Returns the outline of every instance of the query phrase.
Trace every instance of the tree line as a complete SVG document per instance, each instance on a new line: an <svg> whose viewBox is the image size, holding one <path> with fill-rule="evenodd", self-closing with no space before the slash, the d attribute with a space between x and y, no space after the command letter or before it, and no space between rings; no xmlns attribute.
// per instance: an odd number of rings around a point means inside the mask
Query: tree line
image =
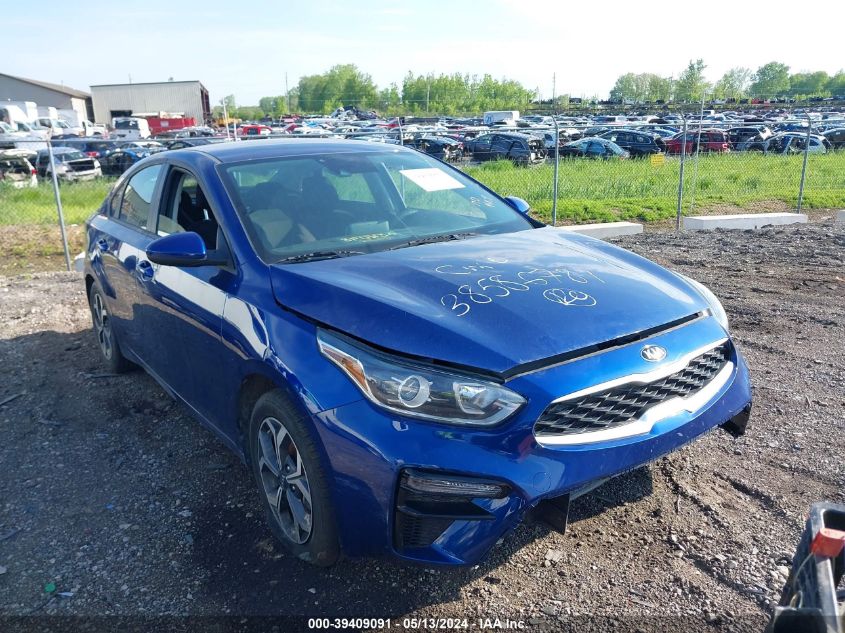
<svg viewBox="0 0 845 633"><path fill-rule="evenodd" d="M418 114L432 113L450 115L484 112L488 110L521 110L538 101L538 92L513 80L457 73L420 75L408 72L399 86L395 83L379 88L370 76L351 63L334 66L324 73L305 76L286 95L264 96L253 106L237 106L234 95L224 97L228 115L242 119L256 120L266 116L278 117L286 113L300 112L329 114L340 107L354 106L362 110L377 110L381 115ZM610 100L622 102L699 102L704 94L710 99L740 99L750 97L764 98L790 96L803 97L845 95L845 72L841 71L832 76L823 71L791 73L788 65L772 61L753 71L744 67L731 68L714 84L705 78L706 65L701 58L690 62L677 78L650 73L625 73L618 78L610 92ZM566 105L569 95L561 95L556 98L558 105ZM214 107L215 117L222 116L222 104Z"/></svg>
<svg viewBox="0 0 845 633"><path fill-rule="evenodd" d="M514 80L496 79L488 74L481 76L457 73L434 75L418 75L408 72L400 86L394 83L380 89L369 75L352 64L335 65L325 73L301 77L297 85L285 95L261 97L257 106L237 106L233 94L224 98L229 116L252 120L267 116L278 116L290 112L331 113L340 107L354 106L362 110L375 110L382 114L458 114L500 109L522 109L536 99L537 93ZM222 116L222 104L214 107L215 116Z"/></svg>
<svg viewBox="0 0 845 633"><path fill-rule="evenodd" d="M703 97L720 100L752 98L795 97L821 97L845 95L845 71L840 71L832 76L823 71L790 73L789 65L774 61L761 66L755 71L745 67L736 67L729 70L715 83L708 82L704 74L706 65L702 59L692 60L678 77L664 77L651 73L626 73L619 77L610 92L610 99L614 101L631 102L699 102Z"/></svg>

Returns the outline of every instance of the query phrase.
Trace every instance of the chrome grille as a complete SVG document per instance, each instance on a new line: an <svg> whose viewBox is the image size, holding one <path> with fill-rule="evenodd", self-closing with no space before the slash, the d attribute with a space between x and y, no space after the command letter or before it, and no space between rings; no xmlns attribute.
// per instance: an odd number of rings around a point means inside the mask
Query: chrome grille
<svg viewBox="0 0 845 633"><path fill-rule="evenodd" d="M607 430L636 421L650 408L674 397L685 398L697 392L714 378L730 359L729 343L725 343L694 358L680 371L646 384L629 384L576 398L551 404L543 413L533 427L535 435L551 436L556 435L569 435Z"/></svg>

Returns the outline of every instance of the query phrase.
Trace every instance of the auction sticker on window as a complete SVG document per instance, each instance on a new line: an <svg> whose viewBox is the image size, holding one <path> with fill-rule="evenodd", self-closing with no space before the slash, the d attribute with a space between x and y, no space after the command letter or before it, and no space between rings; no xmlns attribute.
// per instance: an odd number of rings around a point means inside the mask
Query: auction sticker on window
<svg viewBox="0 0 845 633"><path fill-rule="evenodd" d="M409 179L427 192L464 188L464 185L447 173L437 168L420 168L414 169L399 170L401 174Z"/></svg>

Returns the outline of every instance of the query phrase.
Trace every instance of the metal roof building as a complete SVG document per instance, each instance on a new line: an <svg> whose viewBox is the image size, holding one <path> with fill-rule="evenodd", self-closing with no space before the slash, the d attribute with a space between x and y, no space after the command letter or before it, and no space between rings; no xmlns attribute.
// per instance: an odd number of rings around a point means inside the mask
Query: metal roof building
<svg viewBox="0 0 845 633"><path fill-rule="evenodd" d="M91 119L93 115L91 99L91 94L61 85L0 73L0 101L33 101L39 106L50 106L60 109L71 109L77 112L82 119Z"/></svg>
<svg viewBox="0 0 845 633"><path fill-rule="evenodd" d="M95 123L110 124L113 117L166 112L171 113L182 113L187 117L192 117L196 119L197 124L203 124L211 117L208 92L200 81L168 81L164 82L99 85L91 86Z"/></svg>

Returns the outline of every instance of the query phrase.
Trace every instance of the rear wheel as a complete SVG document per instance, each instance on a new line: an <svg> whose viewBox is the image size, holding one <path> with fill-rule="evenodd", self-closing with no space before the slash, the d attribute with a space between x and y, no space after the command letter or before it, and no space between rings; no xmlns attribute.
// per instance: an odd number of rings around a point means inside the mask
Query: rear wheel
<svg viewBox="0 0 845 633"><path fill-rule="evenodd" d="M118 340L112 327L112 323L103 292L96 283L91 288L89 295L89 304L91 311L94 330L101 353L110 371L114 373L123 373L132 369L134 365L123 356Z"/></svg>
<svg viewBox="0 0 845 633"><path fill-rule="evenodd" d="M261 397L254 407L250 422L249 443L250 462L271 530L290 552L301 559L321 567L331 566L338 560L340 553L339 542L327 479L322 467L317 446L299 413L289 400L279 391L272 391Z"/></svg>

